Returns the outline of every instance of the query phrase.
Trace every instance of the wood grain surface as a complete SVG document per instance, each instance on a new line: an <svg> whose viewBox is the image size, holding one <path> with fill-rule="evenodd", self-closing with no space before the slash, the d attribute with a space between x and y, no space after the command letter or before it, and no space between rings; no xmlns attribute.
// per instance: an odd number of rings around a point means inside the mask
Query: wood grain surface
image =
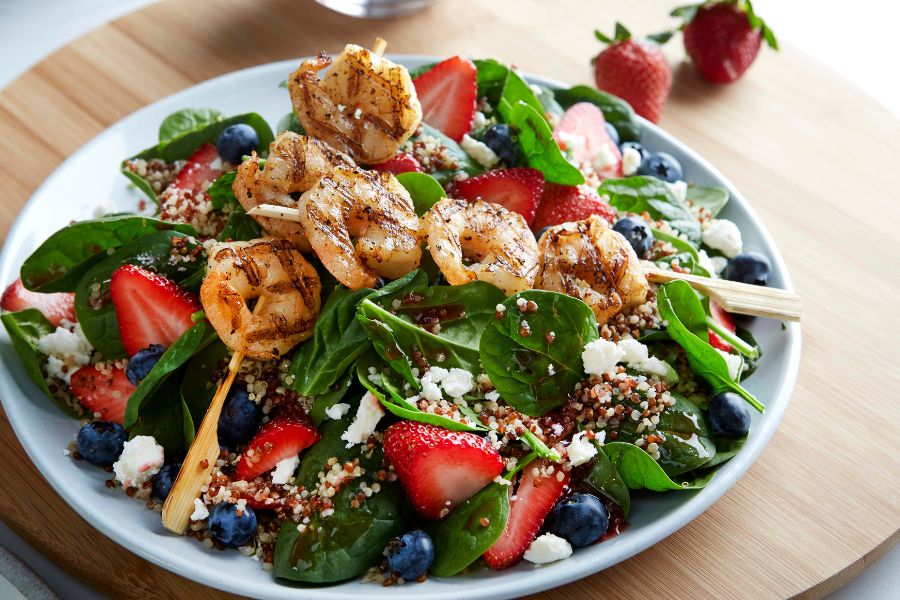
<svg viewBox="0 0 900 600"><path fill-rule="evenodd" d="M718 503L677 533L636 557L596 575L536 597L557 599L664 597L719 598L820 597L847 581L897 541L900 524L900 466L898 462L900 369L896 361L900 328L900 273L896 249L900 243L900 123L846 82L790 45L778 54L765 50L743 81L722 88L703 83L682 60L679 40L670 49L676 83L660 124L709 159L749 198L781 248L804 303L802 366L796 391L781 426L755 465ZM370 44L377 34L390 41L389 52L494 56L570 83L591 81L588 59L599 49L591 31L597 26L609 31L617 18L638 32L651 32L668 25L669 2L494 0L443 0L416 16L392 21L359 21L332 13L307 0L165 1L99 29L58 51L0 93L0 234L4 235L24 201L64 158L116 120L154 100L208 78L248 66L340 48L348 41ZM113 597L226 598L224 594L177 577L127 552L95 531L61 501L30 463L4 418L0 430L5 492L0 497L0 515L11 527L60 565Z"/></svg>

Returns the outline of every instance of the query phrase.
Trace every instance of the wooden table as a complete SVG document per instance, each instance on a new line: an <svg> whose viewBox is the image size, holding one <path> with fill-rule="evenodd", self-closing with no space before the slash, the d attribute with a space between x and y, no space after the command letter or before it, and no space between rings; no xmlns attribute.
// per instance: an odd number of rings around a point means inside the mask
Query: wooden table
<svg viewBox="0 0 900 600"><path fill-rule="evenodd" d="M706 84L684 63L676 40L675 86L660 124L708 158L750 198L783 252L804 302L803 359L797 390L777 434L749 473L706 513L663 542L617 567L537 597L548 598L628 598L663 594L668 597L819 597L845 583L897 542L900 523L900 434L900 367L897 363L900 290L896 245L900 243L900 123L872 101L812 59L789 46L777 55L765 49L747 76L734 86L717 87ZM614 1L444 1L413 17L387 22L351 20L304 0L163 2L102 27L52 55L0 93L0 231L3 235L30 194L65 157L117 119L163 96L222 73L262 63L341 48L346 41L368 44L379 34L390 41L389 52L493 56L514 62L524 69L574 83L591 81L588 58L598 51L592 28L611 30L616 17L640 33L669 26L667 2L640 3L641 8ZM89 527L49 487L28 460L5 419L0 420L0 454L5 465L0 515L15 531L64 568L112 596L220 598L228 596L169 573L129 553Z"/></svg>

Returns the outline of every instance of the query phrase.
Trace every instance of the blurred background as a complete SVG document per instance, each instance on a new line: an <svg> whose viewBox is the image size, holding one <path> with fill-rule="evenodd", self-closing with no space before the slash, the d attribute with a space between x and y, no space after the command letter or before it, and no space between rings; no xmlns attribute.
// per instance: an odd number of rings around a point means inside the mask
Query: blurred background
<svg viewBox="0 0 900 600"><path fill-rule="evenodd" d="M755 9L777 33L782 44L800 48L857 86L896 116L900 117L900 80L888 61L897 53L885 54L886 40L892 39L900 13L900 5L879 0L856 0L849 10L846 2L827 0L808 2L776 0L754 0ZM0 89L53 51L97 26L150 4L156 0L0 0L0 79ZM14 581L22 576L16 556L42 577L53 591L36 587L30 598L52 597L53 592L64 598L86 599L100 596L52 564L0 523L0 574ZM900 547L896 547L830 598L834 600L900 598ZM0 599L22 597L0 576ZM612 30L612 16L609 23L595 23L602 30ZM671 21L660 15L660 28L671 25ZM669 49L680 53L677 45L669 45ZM585 80L591 76L586 65Z"/></svg>

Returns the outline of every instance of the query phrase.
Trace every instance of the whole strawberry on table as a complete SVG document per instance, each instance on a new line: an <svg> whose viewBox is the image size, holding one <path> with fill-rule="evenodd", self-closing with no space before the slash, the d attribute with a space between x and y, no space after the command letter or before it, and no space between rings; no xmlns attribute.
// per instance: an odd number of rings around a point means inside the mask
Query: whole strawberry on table
<svg viewBox="0 0 900 600"><path fill-rule="evenodd" d="M284 579L314 585L363 576L386 583L455 575L479 562L493 569L552 562L620 533L631 510L631 489L700 489L742 445L750 425L747 405L762 406L740 383L754 370L760 350L728 314L679 283L651 287L642 276L639 258L677 271L766 285L770 269L767 257L744 250L738 226L718 216L729 197L725 190L691 185L677 157L642 146L639 113L656 120L672 78L655 42L634 39L621 25L594 65L601 90L586 86L557 89L529 83L513 68L496 60L455 57L397 75L414 88L423 119L374 164L351 163L323 141L306 138L294 109L278 124L278 137L255 112L227 118L213 109L183 109L163 120L158 143L122 162L122 172L155 207L153 215L118 214L65 226L36 248L2 298L2 319L28 376L45 397L82 421L71 456L112 470L114 485L151 504L165 500L234 349L227 345L250 310L242 295L276 271L288 280L266 284L266 294L305 292L290 307L310 311L289 324L281 313L253 339L271 342L241 364L217 424L221 455L191 514L193 534L218 548L240 547ZM244 208L259 179L279 170L280 156L302 146L340 164L328 176L351 172L363 182L379 182L427 234L407 251L423 255L401 271L379 272L371 287L338 283L344 272L313 246L315 228L247 215ZM217 318L202 291L229 256L235 260L232 278L246 282L222 295ZM287 206L309 205L321 180L263 191ZM347 246L381 249L356 222ZM701 27L715 6L697 9L691 27ZM342 105L346 124L359 120L358 106ZM255 257L267 248L281 258L266 265ZM446 245L431 233L458 228ZM272 349L291 335L300 345Z"/></svg>

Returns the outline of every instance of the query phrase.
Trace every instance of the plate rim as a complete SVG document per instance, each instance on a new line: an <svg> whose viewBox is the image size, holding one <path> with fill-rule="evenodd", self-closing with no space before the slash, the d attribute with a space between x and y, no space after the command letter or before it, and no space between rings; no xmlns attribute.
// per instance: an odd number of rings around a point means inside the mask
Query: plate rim
<svg viewBox="0 0 900 600"><path fill-rule="evenodd" d="M433 600L452 598L501 598L536 592L567 584L627 560L690 523L724 495L751 466L768 443L777 428L794 392L799 369L802 340L800 323L786 323L786 375L767 409L768 415L758 435L724 466L704 489L692 492L693 496L644 530L620 539L613 560L567 560L554 564L570 566L560 569L535 568L535 577L498 577L489 579L435 578L444 583L453 583L434 590L418 586L409 591L419 598ZM253 596L261 591L268 597L295 597L299 589L308 597L358 599L358 594L343 589L342 582L318 587L299 587L276 579L268 573L270 584L264 590L233 584L227 574L203 572L186 564L168 551L152 551L140 544L140 532L129 536L126 524L110 523L76 494L68 491L64 482L72 475L63 475L39 457L16 405L10 400L18 386L5 361L0 372L0 396L7 419L33 465L60 497L95 529L125 549L169 571L201 584L225 591ZM20 210L10 227L0 253L0 269L5 269L12 253L11 242L28 221L36 201L72 163L101 143L111 130L131 121L137 121L161 104L173 102L214 87L268 70L290 73L302 58L260 64L227 73L197 83L147 104L107 126L58 165L34 191ZM794 290L789 271L779 248L752 206L734 185L706 159L662 128L638 116L641 125L699 165L727 189L733 200L741 205L756 232L770 251L775 271L781 276L786 290ZM434 55L391 54L389 58L411 67L441 60ZM548 77L522 72L527 80L566 87L563 83ZM4 330L1 335L8 345L8 336Z"/></svg>

